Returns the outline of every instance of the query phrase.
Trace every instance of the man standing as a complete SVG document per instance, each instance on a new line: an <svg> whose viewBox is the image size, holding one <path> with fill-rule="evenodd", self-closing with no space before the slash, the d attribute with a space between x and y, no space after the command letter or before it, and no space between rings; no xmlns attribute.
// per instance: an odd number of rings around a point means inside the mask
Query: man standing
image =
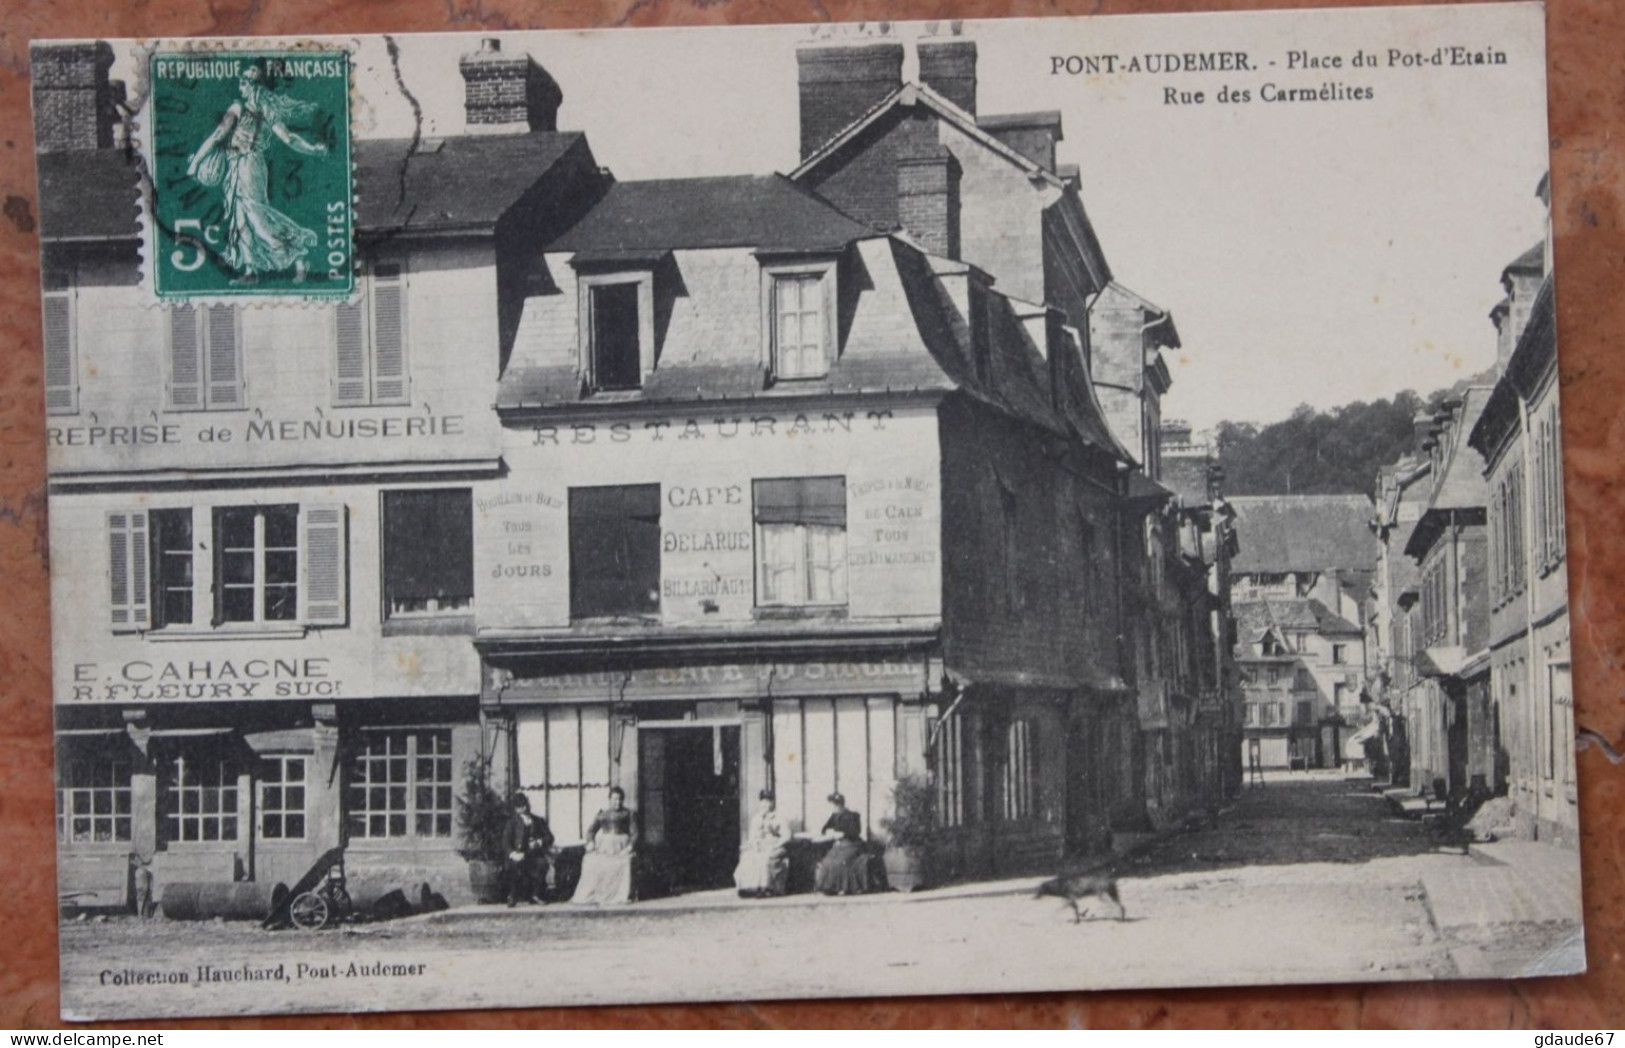
<svg viewBox="0 0 1625 1048"><path fill-rule="evenodd" d="M545 819L531 813L528 798L521 792L515 792L511 800L513 812L505 829L504 844L506 853L505 872L508 887L507 906L514 907L518 901L545 903L544 896L549 851L555 840Z"/></svg>

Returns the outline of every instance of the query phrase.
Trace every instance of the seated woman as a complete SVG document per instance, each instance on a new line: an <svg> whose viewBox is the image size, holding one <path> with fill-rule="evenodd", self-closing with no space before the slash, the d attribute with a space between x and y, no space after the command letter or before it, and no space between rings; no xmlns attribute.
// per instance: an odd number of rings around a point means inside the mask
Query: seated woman
<svg viewBox="0 0 1625 1048"><path fill-rule="evenodd" d="M624 806L624 792L618 785L609 791L609 806L597 813L586 834L587 841L578 884L570 901L574 903L615 904L629 902L632 891L632 860L636 837L636 829L633 813Z"/></svg>
<svg viewBox="0 0 1625 1048"><path fill-rule="evenodd" d="M749 836L741 850L740 859L733 875L739 895L743 897L783 895L785 891L788 869L786 845L789 835L788 828L776 811L775 796L771 790L763 789L759 794L759 806L751 822Z"/></svg>
<svg viewBox="0 0 1625 1048"><path fill-rule="evenodd" d="M822 838L835 841L828 852L819 862L815 877L816 890L827 895L863 894L869 891L868 863L869 855L861 834L861 821L858 814L846 809L843 795L836 791L827 797L834 810L822 829Z"/></svg>

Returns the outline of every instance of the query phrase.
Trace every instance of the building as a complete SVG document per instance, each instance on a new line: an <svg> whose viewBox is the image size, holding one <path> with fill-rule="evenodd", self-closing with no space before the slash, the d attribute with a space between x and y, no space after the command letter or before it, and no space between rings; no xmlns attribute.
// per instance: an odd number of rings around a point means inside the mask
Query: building
<svg viewBox="0 0 1625 1048"><path fill-rule="evenodd" d="M1419 573L1415 561L1403 553L1428 500L1429 486L1421 482L1431 474L1431 458L1420 452L1432 426L1432 416L1424 413L1414 418L1415 450L1378 471L1371 528L1377 541L1377 561L1367 610L1368 686L1377 720L1371 748L1374 776L1398 786L1410 786L1410 754L1404 698L1416 680L1412 656L1412 612L1419 596Z"/></svg>
<svg viewBox="0 0 1625 1048"><path fill-rule="evenodd" d="M1362 495L1294 495L1290 496L1237 496L1228 500L1234 512L1238 550L1230 563L1232 608L1237 627L1233 645L1243 704L1244 759L1249 768L1364 768L1364 742L1355 738L1371 717L1361 696L1366 663L1362 606L1371 575L1368 531L1371 503Z"/></svg>
<svg viewBox="0 0 1625 1048"><path fill-rule="evenodd" d="M1242 784L1242 704L1232 638L1236 635L1231 596L1231 565L1239 547L1234 525L1234 511L1222 495L1224 472L1212 443L1193 439L1190 425L1180 419L1161 422L1158 459L1162 483L1177 496L1184 521L1179 544L1187 566L1204 568L1206 579L1206 622L1192 628L1193 634L1211 666L1211 690L1203 689L1197 704L1197 724L1201 742L1201 793L1206 800L1233 796Z"/></svg>
<svg viewBox="0 0 1625 1048"><path fill-rule="evenodd" d="M1470 385L1459 398L1445 401L1424 451L1429 454L1426 503L1406 542L1404 553L1416 562L1418 598L1409 610L1409 659L1413 672L1405 703L1410 736L1411 783L1436 793L1464 796L1470 787L1490 788L1495 780L1501 740L1501 716L1489 693L1489 664L1482 651L1488 639L1490 596L1486 568L1487 526L1484 461L1467 439L1485 406L1490 388Z"/></svg>
<svg viewBox="0 0 1625 1048"><path fill-rule="evenodd" d="M548 241L603 192L603 178L583 136L553 129L560 92L536 62L487 45L464 59L468 130L432 144L376 139L356 142L361 294L345 305L148 305L139 286L136 163L120 128L106 44L36 48L45 310L61 885L108 905L128 898L131 854L157 881L295 880L329 847L347 844L351 877L432 883L455 899L467 889L454 846L454 796L462 763L480 753L481 666L475 647L474 491L502 474L503 431L491 407L516 314L515 258L526 244Z"/></svg>
<svg viewBox="0 0 1625 1048"><path fill-rule="evenodd" d="M1530 837L1577 844L1573 699L1570 661L1565 528L1553 293L1548 240L1511 264L1501 277L1507 296L1492 314L1500 338L1500 375L1468 440L1486 463L1488 510L1489 671L1491 699L1499 715L1499 751L1493 786L1510 796L1520 829ZM1545 179L1539 190L1549 209Z"/></svg>
<svg viewBox="0 0 1625 1048"><path fill-rule="evenodd" d="M855 221L783 176L617 183L588 215L541 251L542 293L527 299L499 394L508 478L478 509L476 560L484 589L476 641L485 666L485 722L508 737L514 777L565 842L576 837L609 783L622 784L640 813L654 880L680 889L727 884L750 801L770 786L792 828L817 833L838 790L871 833L887 817L894 782L908 773L934 773L947 866L966 875L1044 866L1101 834L1104 817L1088 791L1091 709L1128 693L1116 644L1116 524L1124 458L1079 383L1081 348L1057 315L999 295L980 271Z"/></svg>

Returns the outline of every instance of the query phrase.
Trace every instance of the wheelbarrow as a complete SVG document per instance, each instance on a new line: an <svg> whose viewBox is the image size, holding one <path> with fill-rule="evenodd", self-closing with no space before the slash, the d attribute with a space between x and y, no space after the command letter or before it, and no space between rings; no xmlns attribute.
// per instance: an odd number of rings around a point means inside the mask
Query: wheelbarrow
<svg viewBox="0 0 1625 1048"><path fill-rule="evenodd" d="M316 931L348 920L353 916L354 908L346 886L343 847L335 847L322 854L261 923L267 929L291 926L305 931Z"/></svg>

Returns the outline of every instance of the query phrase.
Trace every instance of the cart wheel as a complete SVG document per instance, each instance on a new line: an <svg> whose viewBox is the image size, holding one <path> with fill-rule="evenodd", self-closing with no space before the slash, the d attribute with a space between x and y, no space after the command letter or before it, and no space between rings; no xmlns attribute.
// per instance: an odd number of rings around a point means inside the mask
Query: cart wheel
<svg viewBox="0 0 1625 1048"><path fill-rule="evenodd" d="M318 930L326 926L331 916L329 905L320 895L312 892L305 892L295 898L289 906L289 918L295 927L305 930Z"/></svg>

